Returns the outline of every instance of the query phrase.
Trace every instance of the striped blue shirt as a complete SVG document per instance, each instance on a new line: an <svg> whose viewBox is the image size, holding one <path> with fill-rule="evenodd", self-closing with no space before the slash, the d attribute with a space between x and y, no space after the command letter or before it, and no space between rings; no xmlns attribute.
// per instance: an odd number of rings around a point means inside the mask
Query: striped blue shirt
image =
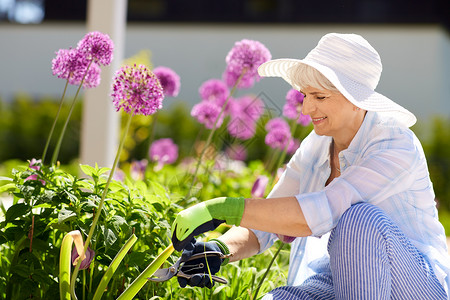
<svg viewBox="0 0 450 300"><path fill-rule="evenodd" d="M328 260L327 247L329 233L336 225L342 215L353 203L366 202L377 206L384 210L429 261L433 268L437 277L447 292L450 285L450 259L448 254L444 229L438 219L434 193L423 149L418 139L410 129L398 126L394 122L382 121L376 112L367 112L363 123L347 149L339 153L341 175L325 186L331 172L329 151L332 138L328 136L320 136L311 131L289 162L285 171L269 195L268 198L296 196L312 233L312 237L298 238L291 245L288 285L300 285L306 278L320 272L321 260ZM254 230L260 244L260 253L270 247L278 239L275 234Z"/></svg>

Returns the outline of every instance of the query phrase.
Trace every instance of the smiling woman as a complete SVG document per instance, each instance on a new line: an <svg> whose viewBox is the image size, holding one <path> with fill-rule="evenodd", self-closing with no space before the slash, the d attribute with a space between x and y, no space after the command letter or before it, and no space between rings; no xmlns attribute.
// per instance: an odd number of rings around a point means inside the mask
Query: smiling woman
<svg viewBox="0 0 450 300"><path fill-rule="evenodd" d="M230 229L220 239L234 255L230 260L237 260L262 252L270 247L281 235L297 237L292 243L288 280L288 285L274 289L263 299L383 299L394 298L447 299L447 292L450 285L450 260L447 250L444 228L438 220L433 188L422 146L410 128L416 121L415 115L375 90L380 79L382 67L378 52L360 35L331 33L322 37L317 46L303 59L275 59L262 64L258 70L260 77L281 77L304 95L302 113L311 116L314 129L296 151L278 182L266 199L238 199L240 210L230 211L229 206L214 199L180 212L172 227L184 225L195 235L211 229L207 225L224 223L231 218L240 222L229 223L241 226ZM188 245L192 236L186 237L175 231L172 237L174 247L178 249ZM212 209L226 214L208 214ZM199 224L199 215L204 218Z"/></svg>

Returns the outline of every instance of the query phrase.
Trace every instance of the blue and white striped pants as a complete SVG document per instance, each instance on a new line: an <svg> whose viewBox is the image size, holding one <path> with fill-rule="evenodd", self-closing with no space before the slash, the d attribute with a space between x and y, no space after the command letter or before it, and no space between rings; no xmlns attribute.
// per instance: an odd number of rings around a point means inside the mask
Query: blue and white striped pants
<svg viewBox="0 0 450 300"><path fill-rule="evenodd" d="M354 205L347 210L331 233L328 245L330 261L326 263L329 271L309 277L301 286L287 286L276 288L266 295L263 299L354 299L447 299L446 292L436 277L430 265L418 250L382 210L372 205L363 203Z"/></svg>

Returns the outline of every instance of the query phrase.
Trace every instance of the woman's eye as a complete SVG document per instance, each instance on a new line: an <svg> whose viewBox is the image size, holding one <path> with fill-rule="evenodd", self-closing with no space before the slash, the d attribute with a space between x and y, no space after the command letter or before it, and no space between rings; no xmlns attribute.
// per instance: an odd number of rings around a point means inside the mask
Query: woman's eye
<svg viewBox="0 0 450 300"><path fill-rule="evenodd" d="M320 96L322 97L317 96L316 98L319 100L323 100L327 97L323 96Z"/></svg>

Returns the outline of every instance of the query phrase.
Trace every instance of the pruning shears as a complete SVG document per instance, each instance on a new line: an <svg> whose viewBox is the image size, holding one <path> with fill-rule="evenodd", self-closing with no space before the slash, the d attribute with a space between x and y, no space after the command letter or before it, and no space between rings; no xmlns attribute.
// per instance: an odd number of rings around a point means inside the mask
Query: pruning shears
<svg viewBox="0 0 450 300"><path fill-rule="evenodd" d="M171 266L167 268L160 269L155 272L152 277L146 278L151 281L158 282L163 282L168 280L175 276L184 278L188 279L197 274L187 274L181 271L181 268L188 268L187 271L193 271L196 269L202 269L205 267L203 263L193 264L189 264L189 262L199 258L204 258L214 256L224 259L231 255L225 255L221 252L215 251L206 251L204 252L195 254L189 257L182 256ZM225 279L211 274L211 279L215 281L221 283L226 284L229 282Z"/></svg>

